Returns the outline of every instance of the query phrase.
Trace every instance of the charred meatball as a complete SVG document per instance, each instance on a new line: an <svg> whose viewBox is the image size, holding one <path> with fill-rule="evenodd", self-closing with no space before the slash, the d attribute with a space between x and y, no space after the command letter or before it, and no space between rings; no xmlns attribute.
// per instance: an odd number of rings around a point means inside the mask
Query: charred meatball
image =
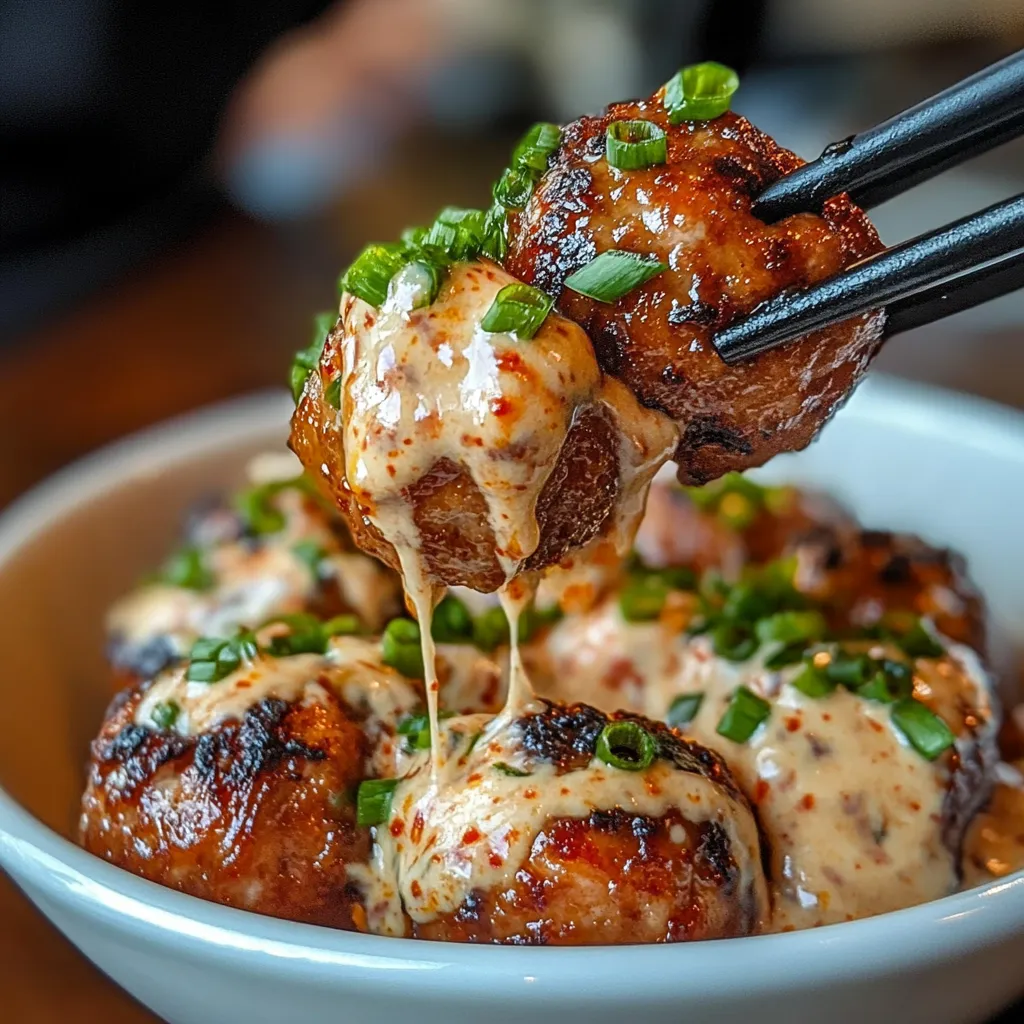
<svg viewBox="0 0 1024 1024"><path fill-rule="evenodd" d="M409 309L399 303L404 291L378 309L346 292L337 326L327 339L318 369L307 380L292 422L291 447L344 515L359 545L404 573L407 587L461 585L492 592L518 573L551 565L605 533L629 533L650 479L675 445L675 428L666 418L642 408L620 383L604 379L585 333L575 324L552 312L529 341L507 331L485 331L483 321L500 291L516 281L495 264L483 261L450 266L434 302Z"/></svg>
<svg viewBox="0 0 1024 1024"><path fill-rule="evenodd" d="M512 721L476 716L446 722L444 776L438 789L432 788L425 754L406 765L394 791L388 818L377 827L373 870L364 874L368 916L374 931L456 941L522 944L596 944L680 941L750 934L762 927L768 908L757 828L749 808L718 756L649 721L627 716L608 716L588 706L548 704Z"/></svg>
<svg viewBox="0 0 1024 1024"><path fill-rule="evenodd" d="M119 686L149 678L186 655L194 640L202 636L230 636L237 628L256 628L271 617L307 612L322 617L353 615L367 630L378 630L402 608L398 578L375 561L356 551L343 524L325 505L289 455L286 476L260 480L228 502L217 501L197 508L188 516L182 544L154 577L114 604L107 615L108 651Z"/></svg>
<svg viewBox="0 0 1024 1024"><path fill-rule="evenodd" d="M780 292L813 284L882 249L878 236L864 214L843 195L827 201L821 215L799 214L769 226L751 214L753 200L763 188L802 163L739 115L728 113L707 122L670 123L659 92L647 100L614 104L602 116L581 118L563 129L560 144L523 211L510 213L507 265L512 274L554 296L564 313L588 329L602 368L624 381L644 405L667 412L682 431L676 454L681 482L700 484L734 470L760 465L776 453L804 448L861 377L880 342L882 315L859 316L737 366L725 366L710 342L714 332ZM598 302L566 287L567 277L610 248L656 258L668 269L613 302ZM615 169L606 159L606 130L615 121L647 120L667 133L667 162L634 170Z"/></svg>

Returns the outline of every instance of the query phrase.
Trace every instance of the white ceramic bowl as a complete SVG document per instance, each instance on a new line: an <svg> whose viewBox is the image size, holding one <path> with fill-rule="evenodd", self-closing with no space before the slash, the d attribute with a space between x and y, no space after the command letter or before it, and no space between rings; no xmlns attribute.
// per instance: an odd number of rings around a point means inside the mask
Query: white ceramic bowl
<svg viewBox="0 0 1024 1024"><path fill-rule="evenodd" d="M88 855L70 842L86 744L99 723L109 686L101 657L103 608L167 549L181 511L202 493L236 483L247 455L282 442L289 409L285 396L257 396L176 421L114 446L65 471L11 508L0 521L0 697L11 715L0 749L0 863L44 913L101 968L169 1022L448 1023L480 1019L490 1024L598 1024L692 1022L959 1024L985 1020L1024 988L1024 873L979 889L878 918L793 934L673 946L588 948L491 948L369 937L266 918L196 900L135 877ZM1024 649L1024 578L1019 530L1024 502L1024 416L959 396L876 379L863 388L811 451L775 462L769 474L835 489L871 524L911 528L966 552L1005 635Z"/></svg>

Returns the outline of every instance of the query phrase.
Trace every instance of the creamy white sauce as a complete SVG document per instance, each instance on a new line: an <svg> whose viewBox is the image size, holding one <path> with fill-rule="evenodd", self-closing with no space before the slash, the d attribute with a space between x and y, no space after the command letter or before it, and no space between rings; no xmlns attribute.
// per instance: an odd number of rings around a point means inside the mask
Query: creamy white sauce
<svg viewBox="0 0 1024 1024"><path fill-rule="evenodd" d="M618 770L594 759L586 768L559 775L552 764L532 759L523 748L518 723L476 714L443 722L443 742L446 752L440 777L434 780L425 754L415 756L394 793L390 821L376 829L371 864L349 871L364 890L369 928L378 934L405 935L406 917L421 923L457 909L474 889L492 891L512 882L528 856L534 840L549 819L586 817L595 810L620 808L639 815L659 817L676 808L691 822L717 821L726 830L741 872L743 893L753 886L763 906L756 825L746 807L709 779L659 760L643 773ZM518 776L496 767L496 763L526 775ZM482 733L470 751L471 739Z"/></svg>
<svg viewBox="0 0 1024 1024"><path fill-rule="evenodd" d="M759 657L738 665L715 656L706 637L675 636L656 623L625 623L612 601L590 615L564 621L553 629L535 663L541 691L560 700L586 700L604 708L623 707L663 719L676 696L699 692L706 695L697 716L683 731L722 754L758 810L773 850L774 929L805 927L867 916L924 902L949 893L958 886L958 864L942 842L941 815L949 779L945 759L929 764L891 723L889 707L860 698L841 688L822 700L809 698L788 684L800 667L770 672ZM975 654L959 645L948 644L949 658L916 664L914 691L940 711L967 704L977 713L979 743L990 744L994 727L990 684ZM773 713L745 745L718 736L716 727L736 687L742 684L770 701Z"/></svg>
<svg viewBox="0 0 1024 1024"><path fill-rule="evenodd" d="M608 536L623 555L636 531L650 479L673 451L678 435L676 426L662 415L642 408L624 385L602 375L586 333L574 323L552 312L530 340L483 330L482 323L501 288L516 281L494 263L482 261L450 267L435 302L413 309L420 295L411 292L405 279L398 280L379 311L346 292L341 299L342 402L338 415L343 437L346 479L368 519L396 550L405 589L421 628L431 732L433 776L438 777L443 753L438 738L438 683L429 625L436 595L421 552L422 542L407 493L442 460L463 468L485 501L497 561L508 584L541 542L535 506L577 416L588 408L603 408L619 429L619 488L614 520ZM508 703L510 710L529 704L529 686L513 642ZM514 638L516 610L507 604Z"/></svg>
<svg viewBox="0 0 1024 1024"><path fill-rule="evenodd" d="M107 617L107 632L130 646L139 646L157 637L165 637L179 654L185 654L197 636L229 636L240 627L254 628L273 616L307 610L325 583L334 582L347 606L358 609L360 617L370 629L379 629L397 610L397 587L389 572L371 557L343 550L322 514L309 506L301 491L286 488L272 497L273 506L284 515L285 523L282 530L262 536L256 545L240 539L203 548L203 561L215 581L210 589L201 591L159 583L144 585L113 605ZM326 552L315 578L308 563L294 552L295 545L308 540ZM265 459L254 466L254 474L265 478L271 465L282 471L276 459Z"/></svg>

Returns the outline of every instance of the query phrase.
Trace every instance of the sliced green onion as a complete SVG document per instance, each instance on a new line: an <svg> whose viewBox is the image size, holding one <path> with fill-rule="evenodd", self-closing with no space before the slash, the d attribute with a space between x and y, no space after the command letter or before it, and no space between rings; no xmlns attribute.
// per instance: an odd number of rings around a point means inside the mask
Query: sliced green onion
<svg viewBox="0 0 1024 1024"><path fill-rule="evenodd" d="M918 618L908 631L897 639L898 646L911 658L939 658L945 653L945 649L925 627Z"/></svg>
<svg viewBox="0 0 1024 1024"><path fill-rule="evenodd" d="M473 617L464 603L458 598L452 595L446 595L434 610L431 625L431 633L434 640L439 643L461 643L470 640L473 634Z"/></svg>
<svg viewBox="0 0 1024 1024"><path fill-rule="evenodd" d="M667 567L656 570L648 570L654 572L672 589L682 591L692 591L696 589L697 583L697 575L691 568L679 566L680 567Z"/></svg>
<svg viewBox="0 0 1024 1024"><path fill-rule="evenodd" d="M341 376L339 375L323 389L323 396L326 403L336 410L340 409L341 397Z"/></svg>
<svg viewBox="0 0 1024 1024"><path fill-rule="evenodd" d="M506 210L496 201L486 212L484 219L483 236L480 246L480 252L496 262L503 262L507 253L507 225Z"/></svg>
<svg viewBox="0 0 1024 1024"><path fill-rule="evenodd" d="M321 566L326 557L326 550L314 540L307 539L295 543L291 548L292 554L309 568L314 580L320 580Z"/></svg>
<svg viewBox="0 0 1024 1024"><path fill-rule="evenodd" d="M382 661L407 677L420 679L424 678L425 672L422 655L420 631L418 624L410 619L398 618L391 620L386 626L382 636Z"/></svg>
<svg viewBox="0 0 1024 1024"><path fill-rule="evenodd" d="M655 620L660 616L671 588L660 576L653 574L634 576L620 591L618 599L620 612L625 620L631 622L641 622Z"/></svg>
<svg viewBox="0 0 1024 1024"><path fill-rule="evenodd" d="M629 771L643 771L652 764L657 754L657 745L653 736L636 722L627 720L608 723L598 736L595 753L600 760L618 769Z"/></svg>
<svg viewBox="0 0 1024 1024"><path fill-rule="evenodd" d="M313 336L309 346L295 353L290 373L289 381L294 400L297 403L301 397L308 374L317 367L327 338L336 321L336 314L329 312L321 312L314 317Z"/></svg>
<svg viewBox="0 0 1024 1024"><path fill-rule="evenodd" d="M683 121L712 120L729 110L732 97L739 87L739 77L731 68L713 61L683 67L665 86L663 103L669 115L670 123L677 124Z"/></svg>
<svg viewBox="0 0 1024 1024"><path fill-rule="evenodd" d="M533 339L553 306L553 301L544 291L522 283L512 283L501 288L483 318L481 328L490 333L512 333L522 340Z"/></svg>
<svg viewBox="0 0 1024 1024"><path fill-rule="evenodd" d="M408 250L416 249L422 246L426 238L428 231L427 227L419 226L403 229L400 235L401 242Z"/></svg>
<svg viewBox="0 0 1024 1024"><path fill-rule="evenodd" d="M492 764L494 769L502 774L512 777L528 777L531 773L514 767L503 761L499 761Z"/></svg>
<svg viewBox="0 0 1024 1024"><path fill-rule="evenodd" d="M475 617L473 625L473 642L476 647L485 652L493 651L496 647L509 642L509 625L504 612L499 606L487 610Z"/></svg>
<svg viewBox="0 0 1024 1024"><path fill-rule="evenodd" d="M509 167L504 171L493 189L493 196L496 202L506 209L521 209L525 207L533 191L535 180L529 170L516 167Z"/></svg>
<svg viewBox="0 0 1024 1024"><path fill-rule="evenodd" d="M800 662L803 660L807 645L802 641L782 647L766 658L764 662L765 668L772 670L778 670Z"/></svg>
<svg viewBox="0 0 1024 1024"><path fill-rule="evenodd" d="M339 284L340 290L354 295L374 307L378 307L385 301L390 281L406 261L403 245L395 243L371 243L362 250L343 276Z"/></svg>
<svg viewBox="0 0 1024 1024"><path fill-rule="evenodd" d="M326 639L317 623L315 628L309 631L295 630L287 634L273 636L269 643L269 652L276 657L287 657L305 654L323 654L326 649Z"/></svg>
<svg viewBox="0 0 1024 1024"><path fill-rule="evenodd" d="M561 138L561 128L556 124L548 122L537 122L527 131L514 148L511 163L513 167L530 171L538 178L547 168L550 156L558 148Z"/></svg>
<svg viewBox="0 0 1024 1024"><path fill-rule="evenodd" d="M165 702L159 702L154 705L151 712L151 718L158 728L166 730L171 728L176 721L180 713L180 707L174 700L169 700Z"/></svg>
<svg viewBox="0 0 1024 1024"><path fill-rule="evenodd" d="M824 617L819 611L783 611L759 620L756 624L755 631L758 638L762 643L774 643L790 644L802 641L813 641L823 638L827 630L827 624Z"/></svg>
<svg viewBox="0 0 1024 1024"><path fill-rule="evenodd" d="M667 141L665 132L654 123L643 120L628 120L609 123L606 132L606 155L608 163L617 168L625 170L641 169L665 163L667 158Z"/></svg>
<svg viewBox="0 0 1024 1024"><path fill-rule="evenodd" d="M866 655L846 655L838 651L824 670L830 680L851 690L855 690L867 682L873 673L874 667L872 659Z"/></svg>
<svg viewBox="0 0 1024 1024"><path fill-rule="evenodd" d="M408 717L399 723L396 731L400 735L406 736L409 750L413 751L430 749L431 745L429 714L423 713ZM454 712L447 710L441 710L438 714L439 722L454 716Z"/></svg>
<svg viewBox="0 0 1024 1024"><path fill-rule="evenodd" d="M303 488L302 476L286 481L274 481L251 488L235 495L235 507L249 532L256 535L264 535L279 532L286 524L286 517L272 502L273 498L284 490L291 488Z"/></svg>
<svg viewBox="0 0 1024 1024"><path fill-rule="evenodd" d="M331 618L324 622L321 628L325 636L329 638L334 636L349 635L357 635L363 631L362 623L355 614L341 614Z"/></svg>
<svg viewBox="0 0 1024 1024"><path fill-rule="evenodd" d="M768 702L744 686L740 686L734 693L726 710L715 729L718 734L737 743L745 743L751 738L761 724L770 716L771 708Z"/></svg>
<svg viewBox="0 0 1024 1024"><path fill-rule="evenodd" d="M167 560L156 577L158 581L172 586L199 591L209 590L214 584L214 576L208 567L202 550L192 545L178 551Z"/></svg>
<svg viewBox="0 0 1024 1024"><path fill-rule="evenodd" d="M955 743L955 738L945 721L920 702L910 698L897 701L891 708L891 719L894 725L905 737L914 749L929 761L934 760Z"/></svg>
<svg viewBox="0 0 1024 1024"><path fill-rule="evenodd" d="M250 631L242 630L230 639L202 638L194 643L190 653L190 659L186 674L187 681L210 683L219 681L239 668L242 663L254 660L259 655L259 647L254 634Z"/></svg>
<svg viewBox="0 0 1024 1024"><path fill-rule="evenodd" d="M913 674L907 665L887 659L875 662L875 668L869 679L854 691L863 698L886 703L890 703L911 697L913 692Z"/></svg>
<svg viewBox="0 0 1024 1024"><path fill-rule="evenodd" d="M621 250L609 249L599 254L586 265L569 276L565 281L565 287L600 302L613 303L644 283L666 270L668 266L655 258Z"/></svg>
<svg viewBox="0 0 1024 1024"><path fill-rule="evenodd" d="M409 311L421 308L432 304L438 296L446 268L439 261L417 258L405 264L395 275L389 284L389 294L401 310Z"/></svg>
<svg viewBox="0 0 1024 1024"><path fill-rule="evenodd" d="M390 817L393 795L400 779L372 779L361 782L357 791L356 810L357 825L363 827L378 826L387 822Z"/></svg>
<svg viewBox="0 0 1024 1024"><path fill-rule="evenodd" d="M469 260L475 258L483 243L486 232L486 211L472 208L446 207L440 212L424 238L423 246L436 246L454 260Z"/></svg>
<svg viewBox="0 0 1024 1024"><path fill-rule="evenodd" d="M704 699L704 693L691 693L676 697L670 705L666 717L666 722L669 726L678 728L689 723L695 718L699 711Z"/></svg>
<svg viewBox="0 0 1024 1024"><path fill-rule="evenodd" d="M728 622L724 622L711 629L712 648L717 655L729 661L740 662L748 660L758 649L758 640L748 628Z"/></svg>
<svg viewBox="0 0 1024 1024"><path fill-rule="evenodd" d="M807 697L812 697L817 700L834 692L837 685L823 672L812 664L807 664L794 676L790 685L794 687Z"/></svg>

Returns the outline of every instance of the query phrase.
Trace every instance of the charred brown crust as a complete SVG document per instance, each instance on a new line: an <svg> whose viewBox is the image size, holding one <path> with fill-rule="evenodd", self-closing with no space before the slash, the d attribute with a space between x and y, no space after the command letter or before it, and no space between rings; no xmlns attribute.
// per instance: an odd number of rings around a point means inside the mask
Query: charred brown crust
<svg viewBox="0 0 1024 1024"><path fill-rule="evenodd" d="M985 649L985 610L982 598L968 576L963 558L949 549L932 547L916 536L885 531L857 529L844 524L831 525L821 524L795 538L791 546L799 561L798 585L829 606L840 626L860 617L862 609L909 611L932 618L941 633L982 653Z"/></svg>
<svg viewBox="0 0 1024 1024"><path fill-rule="evenodd" d="M545 710L519 719L524 748L531 757L553 763L561 774L586 768L595 756L598 738L607 724L618 721L634 721L655 737L659 757L670 762L679 770L700 775L727 790L733 798L747 804L724 760L712 750L686 738L663 723L627 712L605 713L589 705L578 703L566 705L543 699Z"/></svg>
<svg viewBox="0 0 1024 1024"><path fill-rule="evenodd" d="M594 811L582 819L559 818L546 820L532 843L531 852L511 883L489 890L474 889L456 911L415 927L417 937L452 941L522 945L572 945L671 942L744 935L757 931L764 913L755 884L743 887L743 873L727 831L718 822L691 822L675 809L656 819L618 808Z"/></svg>
<svg viewBox="0 0 1024 1024"><path fill-rule="evenodd" d="M753 199L769 183L802 163L740 116L728 113L708 123L670 124L658 96L642 101L613 104L604 115L579 119L563 128L562 141L525 209L510 213L507 266L513 274L551 294L565 313L589 330L601 368L623 380L645 406L668 412L683 430L676 455L682 483L702 483L730 470L759 465L778 452L805 446L857 382L880 341L882 315L858 317L735 367L725 367L711 344L712 333L785 290L805 287L880 249L882 244L864 214L843 195L827 201L820 216L803 214L769 226L752 215ZM613 303L599 303L565 288L566 278L608 247L658 256L670 269ZM667 133L667 163L632 171L609 169L603 159L605 130L612 120L639 118L656 123Z"/></svg>

